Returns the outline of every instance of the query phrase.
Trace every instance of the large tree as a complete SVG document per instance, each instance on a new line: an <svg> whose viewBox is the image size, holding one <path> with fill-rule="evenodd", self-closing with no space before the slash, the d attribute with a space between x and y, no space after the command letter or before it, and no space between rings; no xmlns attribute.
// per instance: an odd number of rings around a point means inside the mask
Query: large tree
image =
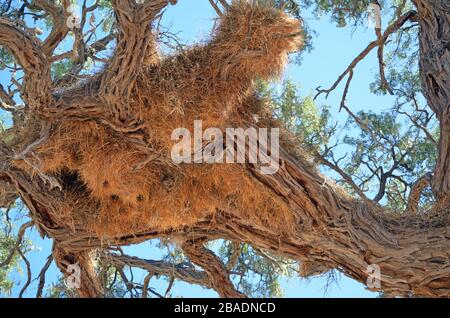
<svg viewBox="0 0 450 318"><path fill-rule="evenodd" d="M392 16L388 28L375 27L374 38L328 89L318 88L318 95L331 93L346 79L341 107L350 117L348 124L360 128L360 136L344 138L354 150L345 166L336 154L331 135L335 132L326 109L320 114L309 99L299 101L288 82L280 97L271 96L264 83L281 73L288 55L310 45L310 30L299 22L302 7L328 13L341 26L353 20L356 26L364 20L368 5L379 6L378 1L210 1L219 18L209 43L192 47L177 46L172 54L160 54L157 44L171 38L158 24L164 9L177 1L157 0L84 1L78 21L69 1L34 0L21 2L3 1L0 22L0 40L3 68L11 71L10 85L0 87L1 108L12 114L13 125L0 134L0 207L10 208L19 197L28 209L31 221L23 225L2 266L8 264L16 253L23 255L21 240L26 229L34 225L42 236L54 240L53 251L42 274L53 259L65 275L69 266L77 263L81 269L79 297L96 297L122 294L121 288L112 289L117 273L129 289L136 287L123 272L124 265L140 268L150 272L141 286L143 296L149 294L148 283L154 273L212 288L225 297L244 297L243 289L235 287L229 275L243 264L252 264L255 268L292 261L299 262L299 272L304 278L335 269L365 284L371 264L379 266L381 273L381 291L390 296L450 296L450 239L448 214L450 194L450 2L438 0L386 1L381 3L382 12ZM203 127L277 127L284 124L278 171L265 175L257 164L176 164L171 160L172 132L177 127L191 127L195 119L203 119ZM395 112L376 114L368 112L354 113L345 101L357 64L373 50L378 50L379 77L373 84L374 93L388 93L396 96ZM157 238L174 240L190 262L144 260L121 253L120 247ZM224 239L221 258L209 249L208 241ZM341 186L319 173L317 165L331 169ZM394 115L404 115L411 123L410 127L401 128ZM50 25L49 31L29 26L33 19ZM407 65L401 70L390 67L401 60ZM106 59L98 55L109 48L114 52ZM385 52L395 34L396 48ZM94 20L99 11L106 17L99 24ZM414 52L414 34L419 36L418 51ZM372 199L369 185L378 185ZM270 270L264 269L266 279L271 282ZM264 265L255 258L256 254L264 258ZM413 61L420 61L415 75ZM427 105L419 105L422 93ZM88 68L92 62L103 66ZM238 262L243 257L253 262ZM436 120L436 130L429 129Z"/></svg>

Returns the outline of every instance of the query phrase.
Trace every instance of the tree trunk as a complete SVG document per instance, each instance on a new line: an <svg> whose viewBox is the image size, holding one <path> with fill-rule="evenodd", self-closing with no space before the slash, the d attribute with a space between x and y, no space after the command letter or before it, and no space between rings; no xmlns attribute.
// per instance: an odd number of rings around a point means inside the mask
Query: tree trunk
<svg viewBox="0 0 450 318"><path fill-rule="evenodd" d="M423 91L429 105L435 113L440 122L440 137L438 158L433 183L433 190L439 200L448 200L450 193L450 80L450 2L439 0L416 0L415 2L418 12L418 21L420 25L420 68Z"/></svg>
<svg viewBox="0 0 450 318"><path fill-rule="evenodd" d="M75 289L80 298L98 298L103 297L103 292L100 286L100 281L97 275L93 262L93 256L90 250L82 252L75 253L61 249L56 245L53 252L53 256L56 264L65 277L66 280L71 281L71 276L78 275L78 277L73 277L75 285L69 287ZM71 270L70 266L75 266Z"/></svg>

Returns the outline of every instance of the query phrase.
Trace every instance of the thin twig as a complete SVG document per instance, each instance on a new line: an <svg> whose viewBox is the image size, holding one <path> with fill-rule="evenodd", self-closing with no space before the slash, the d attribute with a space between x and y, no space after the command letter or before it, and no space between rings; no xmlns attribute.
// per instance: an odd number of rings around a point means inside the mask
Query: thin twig
<svg viewBox="0 0 450 318"><path fill-rule="evenodd" d="M314 98L315 100L321 94L325 93L327 98L328 96L340 83L358 64L361 61L376 47L380 45L381 43L385 43L389 36L403 26L405 23L416 15L416 11L410 11L403 15L386 29L382 37L372 42L354 59L343 73L342 73L331 87L327 89L321 89L320 85L317 89L316 87L317 93Z"/></svg>
<svg viewBox="0 0 450 318"><path fill-rule="evenodd" d="M19 298L22 298L25 292L31 283L32 275L31 270L31 266L29 261L23 253L20 248L18 248L18 252L24 262L25 262L27 271L27 280L25 284L19 293Z"/></svg>

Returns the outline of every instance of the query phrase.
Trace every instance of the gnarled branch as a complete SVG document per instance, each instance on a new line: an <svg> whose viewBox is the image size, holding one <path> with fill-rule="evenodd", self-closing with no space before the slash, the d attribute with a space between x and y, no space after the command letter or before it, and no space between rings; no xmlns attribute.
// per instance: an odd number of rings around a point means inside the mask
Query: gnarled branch
<svg viewBox="0 0 450 318"><path fill-rule="evenodd" d="M116 18L119 31L115 53L104 72L101 81L99 94L111 108L112 115L120 122L133 122L135 119L130 109L129 101L135 87L135 81L148 51L154 49L154 41L150 24L157 16L160 12L169 2L168 0L148 0L141 3L137 3L133 0L113 0L112 4ZM177 1L170 1L174 3Z"/></svg>
<svg viewBox="0 0 450 318"><path fill-rule="evenodd" d="M42 45L42 51L47 57L51 57L55 49L61 42L66 36L69 30L67 23L67 13L66 9L70 4L70 0L62 0L62 6L56 5L54 1L42 0L35 0L34 4L43 10L49 13L52 18L53 25L50 33L44 41Z"/></svg>
<svg viewBox="0 0 450 318"><path fill-rule="evenodd" d="M26 29L22 22L13 21L4 17L0 17L0 45L3 46L11 52L17 61L22 67L25 74L24 83L22 87L22 98L30 108L41 106L48 97L49 89L51 85L50 68L50 63L47 62L47 58L42 50L39 40Z"/></svg>
<svg viewBox="0 0 450 318"><path fill-rule="evenodd" d="M177 265L162 261L147 260L132 256L108 253L110 254L102 255L102 260L114 266L126 266L139 268L147 271L153 275L160 275L175 278L188 283L200 285L209 288L211 288L206 274L197 270L192 266L188 266L185 264L179 264Z"/></svg>
<svg viewBox="0 0 450 318"><path fill-rule="evenodd" d="M450 81L449 83L450 75L450 43L449 36L450 30L450 4L448 1L432 0L412 0L417 7L418 13L417 17L421 30L419 41L421 53L419 62L421 73L420 73L425 96L429 105L436 115L439 120L440 126L440 136L438 150L438 158L434 173L432 189L438 201L446 201L450 196Z"/></svg>
<svg viewBox="0 0 450 318"><path fill-rule="evenodd" d="M182 248L183 250L192 262L204 269L208 276L209 284L212 288L218 292L221 297L241 298L246 296L245 295L236 290L229 277L228 271L226 267L218 257L212 252L203 246L204 242L203 240L190 240L183 243Z"/></svg>
<svg viewBox="0 0 450 318"><path fill-rule="evenodd" d="M420 199L421 196L423 191L426 187L431 185L432 178L432 174L431 173L427 173L416 181L412 186L411 189L408 200L406 211L409 213L416 214L418 210Z"/></svg>

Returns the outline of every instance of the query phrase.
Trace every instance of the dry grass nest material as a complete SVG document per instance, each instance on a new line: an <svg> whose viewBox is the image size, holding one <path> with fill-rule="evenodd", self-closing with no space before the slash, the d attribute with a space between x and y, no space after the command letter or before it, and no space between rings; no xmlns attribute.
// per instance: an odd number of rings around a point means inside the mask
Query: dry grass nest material
<svg viewBox="0 0 450 318"><path fill-rule="evenodd" d="M263 114L272 125L262 102L253 93L254 80L272 78L280 75L287 61L288 53L297 50L301 44L300 23L287 15L266 5L250 4L245 1L235 1L223 17L210 42L202 46L195 46L174 56L169 56L144 67L138 77L135 93L130 105L137 118L144 122L147 141L161 160L150 161L142 169L134 169L149 156L138 146L106 126L93 122L67 121L53 128L50 138L35 151L40 160L41 170L65 180L65 191L74 208L61 211L66 223L84 223L101 237L107 237L134 233L151 228L162 230L191 225L221 210L236 214L254 224L270 224L276 232L288 231L294 222L286 204L260 184L239 164L186 164L175 166L170 164L170 150L174 142L170 138L173 129L179 127L193 128L193 120L203 119L203 128L214 127L239 127L251 121L255 113ZM17 160L16 165L26 169L26 163Z"/></svg>

